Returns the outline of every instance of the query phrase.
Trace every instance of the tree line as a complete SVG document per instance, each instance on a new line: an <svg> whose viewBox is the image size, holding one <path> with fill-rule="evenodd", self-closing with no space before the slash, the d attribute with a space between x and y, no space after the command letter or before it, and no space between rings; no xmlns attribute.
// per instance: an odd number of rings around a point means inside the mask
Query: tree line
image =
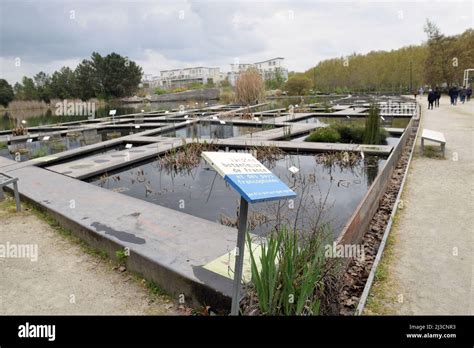
<svg viewBox="0 0 474 348"><path fill-rule="evenodd" d="M89 59L85 59L73 70L65 66L51 75L41 72L32 77L23 76L21 83L17 82L13 87L4 79L0 79L0 104L6 106L12 100L41 100L47 103L52 99L69 99L76 98L85 101L92 98L107 99L119 98L133 95L137 90L141 81L143 73L142 68L128 58L115 53L102 56L95 51Z"/></svg>
<svg viewBox="0 0 474 348"><path fill-rule="evenodd" d="M428 20L424 28L428 38L424 44L415 46L409 46L390 51L375 51L365 54L353 54L346 57L335 58L322 61L317 65L303 73L294 75L288 82L292 92L301 93L302 89L306 91L311 90L321 92L353 92L383 92L406 93L425 85L442 87L462 84L464 70L468 68L474 68L474 30L470 29L461 34L453 36L444 36L436 25Z"/></svg>

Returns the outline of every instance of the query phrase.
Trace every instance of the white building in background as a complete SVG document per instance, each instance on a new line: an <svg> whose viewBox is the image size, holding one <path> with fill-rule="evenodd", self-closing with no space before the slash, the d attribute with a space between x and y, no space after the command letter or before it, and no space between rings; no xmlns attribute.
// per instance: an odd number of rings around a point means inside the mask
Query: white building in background
<svg viewBox="0 0 474 348"><path fill-rule="evenodd" d="M150 74L144 74L142 81L145 86L152 88L174 89L175 88L189 85L193 83L200 83L205 84L209 82L218 83L228 78L231 85L234 86L240 74L241 73L251 68L256 69L261 75L264 80L270 80L275 78L277 73L281 75L285 82L288 78L288 70L283 66L284 58L278 57L272 59L250 64L231 64L231 71L226 74L220 71L221 68L197 67L167 70L160 71L160 76L153 76Z"/></svg>
<svg viewBox="0 0 474 348"><path fill-rule="evenodd" d="M280 57L267 60L250 64L231 64L231 70L228 74L228 78L230 83L234 86L240 74L241 73L251 68L256 69L261 75L264 80L270 80L275 78L277 73L281 74L285 81L288 79L288 71L283 64L284 58Z"/></svg>
<svg viewBox="0 0 474 348"><path fill-rule="evenodd" d="M170 89L188 85L194 83L200 83L204 84L211 83L218 83L224 78L224 74L220 73L220 68L198 67L194 67L190 68L186 68L167 70L160 71L159 86L166 89Z"/></svg>

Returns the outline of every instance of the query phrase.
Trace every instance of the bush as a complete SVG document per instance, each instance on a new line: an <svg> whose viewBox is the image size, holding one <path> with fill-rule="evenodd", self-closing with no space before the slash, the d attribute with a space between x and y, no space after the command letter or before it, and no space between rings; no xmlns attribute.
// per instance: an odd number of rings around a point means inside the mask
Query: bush
<svg viewBox="0 0 474 348"><path fill-rule="evenodd" d="M178 93L182 92L187 91L187 89L183 87L179 87L174 89L170 92L174 93Z"/></svg>
<svg viewBox="0 0 474 348"><path fill-rule="evenodd" d="M305 95L310 90L312 85L312 81L309 79L303 76L294 76L290 78L287 80L285 87L289 95L295 95L297 96L301 95Z"/></svg>
<svg viewBox="0 0 474 348"><path fill-rule="evenodd" d="M235 95L233 91L225 89L220 91L219 99L222 103L226 104L233 103L235 100Z"/></svg>
<svg viewBox="0 0 474 348"><path fill-rule="evenodd" d="M340 142L341 138L341 137L338 131L332 127L322 127L318 128L309 135L305 140L307 142L322 142L333 143Z"/></svg>
<svg viewBox="0 0 474 348"><path fill-rule="evenodd" d="M265 92L265 88L263 80L260 74L256 70L250 69L240 74L240 75L236 82L236 101L241 104L245 105L257 103L264 100Z"/></svg>
<svg viewBox="0 0 474 348"><path fill-rule="evenodd" d="M386 144L386 138L388 134L385 129L379 127L376 137L376 142L366 142L366 133L367 135L366 127L350 124L338 123L326 127L318 128L309 135L305 140L309 142L345 143L360 144Z"/></svg>
<svg viewBox="0 0 474 348"><path fill-rule="evenodd" d="M356 126L347 124L341 124L336 124L332 126L339 134L341 143L349 143L362 144L364 136L364 127L360 126Z"/></svg>
<svg viewBox="0 0 474 348"><path fill-rule="evenodd" d="M48 151L46 147L41 147L33 152L31 158L37 158L44 157L44 156L48 155Z"/></svg>
<svg viewBox="0 0 474 348"><path fill-rule="evenodd" d="M156 93L154 94L160 95L168 93L168 91L164 89L162 89L158 87L159 88L156 88L154 92Z"/></svg>

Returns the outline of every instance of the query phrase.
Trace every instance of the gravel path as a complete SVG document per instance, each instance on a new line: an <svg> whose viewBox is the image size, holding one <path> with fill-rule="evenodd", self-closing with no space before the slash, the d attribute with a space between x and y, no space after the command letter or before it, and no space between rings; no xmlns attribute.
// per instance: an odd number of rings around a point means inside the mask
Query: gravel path
<svg viewBox="0 0 474 348"><path fill-rule="evenodd" d="M170 299L165 296L151 294L146 286L127 272L121 272L109 261L88 253L70 238L61 235L45 222L30 212L15 213L14 205L10 202L0 202L0 247L10 245L10 251L12 245L25 244L37 245L38 256L36 261L31 261L34 257L34 248L30 258L14 258L10 252L10 257L0 257L0 315L23 314L92 314L167 315L178 314L176 307Z"/></svg>
<svg viewBox="0 0 474 348"><path fill-rule="evenodd" d="M474 101L462 105L450 106L447 96L441 99L440 108L433 110L427 110L427 103L424 96L422 102L423 117L419 137L423 128L443 132L447 141L445 159L421 157L418 139L403 195L404 208L398 212L396 227L392 230L394 242L388 268L388 277L383 296L375 295L375 300L379 304L374 313L418 315L474 314L474 208L473 204L474 184L473 137ZM439 146L434 143L425 142L426 145ZM366 313L371 313L370 305Z"/></svg>

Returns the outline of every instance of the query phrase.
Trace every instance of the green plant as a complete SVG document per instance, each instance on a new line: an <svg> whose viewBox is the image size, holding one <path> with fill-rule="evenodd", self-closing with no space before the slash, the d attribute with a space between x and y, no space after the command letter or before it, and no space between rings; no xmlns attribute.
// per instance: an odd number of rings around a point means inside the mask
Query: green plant
<svg viewBox="0 0 474 348"><path fill-rule="evenodd" d="M164 89L158 87L158 89L157 87L154 91L155 94L160 95L168 93L168 91Z"/></svg>
<svg viewBox="0 0 474 348"><path fill-rule="evenodd" d="M48 153L48 149L46 147L42 147L36 150L32 153L31 158L38 158L46 156Z"/></svg>
<svg viewBox="0 0 474 348"><path fill-rule="evenodd" d="M0 149L6 149L8 147L7 142L0 142Z"/></svg>
<svg viewBox="0 0 474 348"><path fill-rule="evenodd" d="M376 104L372 104L369 109L369 114L366 118L365 123L365 130L363 140L363 144L369 144L373 145L378 144L382 144L386 142L386 134L385 130L381 128L380 115L380 111Z"/></svg>
<svg viewBox="0 0 474 348"><path fill-rule="evenodd" d="M225 89L220 90L219 99L222 103L226 104L233 103L235 100L235 96L234 92L230 89L231 90Z"/></svg>
<svg viewBox="0 0 474 348"><path fill-rule="evenodd" d="M258 307L261 313L267 315L319 315L325 287L324 283L328 274L327 260L324 256L324 245L325 239L321 233L314 233L301 239L296 232L282 227L277 233L269 236L266 241L260 245L260 259L256 259L249 233L247 236L247 241L249 248L252 278L252 287L258 302Z"/></svg>
<svg viewBox="0 0 474 348"><path fill-rule="evenodd" d="M339 132L340 138L340 142L345 143L351 143L362 144L364 136L364 127L351 124L338 123L330 126Z"/></svg>
<svg viewBox="0 0 474 348"><path fill-rule="evenodd" d="M187 89L183 87L178 87L174 89L170 92L174 93L178 93L186 91Z"/></svg>
<svg viewBox="0 0 474 348"><path fill-rule="evenodd" d="M129 255L125 250L121 249L122 250L117 250L115 254L116 254L116 257L120 264L124 264L125 262L125 261Z"/></svg>
<svg viewBox="0 0 474 348"><path fill-rule="evenodd" d="M309 135L305 140L307 142L324 142L333 143L340 142L341 138L341 137L338 131L332 127L322 127L318 128Z"/></svg>

